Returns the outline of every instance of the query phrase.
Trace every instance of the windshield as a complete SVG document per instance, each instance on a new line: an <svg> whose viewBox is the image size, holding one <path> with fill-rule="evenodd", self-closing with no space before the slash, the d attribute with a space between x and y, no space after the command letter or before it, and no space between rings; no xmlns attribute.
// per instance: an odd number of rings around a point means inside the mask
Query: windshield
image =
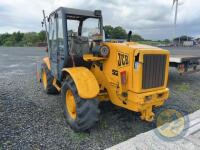
<svg viewBox="0 0 200 150"><path fill-rule="evenodd" d="M71 35L69 34L73 33L78 35L78 27L80 22L77 20L68 20L67 22L68 34Z"/></svg>
<svg viewBox="0 0 200 150"><path fill-rule="evenodd" d="M86 19L83 23L82 28L82 36L88 37L90 39L94 39L94 37L99 36L100 36L101 32L100 31L100 26L99 19L91 18Z"/></svg>

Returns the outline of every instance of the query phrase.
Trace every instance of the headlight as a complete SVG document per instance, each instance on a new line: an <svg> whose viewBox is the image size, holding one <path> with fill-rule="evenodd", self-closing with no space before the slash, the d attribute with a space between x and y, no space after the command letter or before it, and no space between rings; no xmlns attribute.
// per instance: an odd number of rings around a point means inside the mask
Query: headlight
<svg viewBox="0 0 200 150"><path fill-rule="evenodd" d="M108 47L106 46L102 46L100 49L100 53L102 57L108 57L110 51Z"/></svg>

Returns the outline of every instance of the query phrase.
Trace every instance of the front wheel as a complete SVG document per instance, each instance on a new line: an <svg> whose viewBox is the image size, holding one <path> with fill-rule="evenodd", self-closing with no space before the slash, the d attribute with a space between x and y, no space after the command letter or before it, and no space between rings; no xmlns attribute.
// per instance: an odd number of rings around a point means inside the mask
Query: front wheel
<svg viewBox="0 0 200 150"><path fill-rule="evenodd" d="M75 84L71 77L67 77L65 81L63 82L61 90L62 104L64 115L66 118L66 120L67 122L74 131L84 131L91 128L91 127L95 125L95 123L99 120L99 116L100 112L99 107L98 109L99 101L96 99L81 99L83 98L79 97L78 92L76 88Z"/></svg>

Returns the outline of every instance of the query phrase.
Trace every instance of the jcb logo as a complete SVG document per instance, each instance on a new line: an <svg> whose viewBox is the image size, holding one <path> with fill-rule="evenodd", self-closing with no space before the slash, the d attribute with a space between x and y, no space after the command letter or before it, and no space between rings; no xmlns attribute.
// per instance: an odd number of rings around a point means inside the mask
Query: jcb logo
<svg viewBox="0 0 200 150"><path fill-rule="evenodd" d="M118 66L122 67L123 66L127 66L129 63L129 58L128 54L123 53L119 52L118 53L118 57L117 55L118 62Z"/></svg>

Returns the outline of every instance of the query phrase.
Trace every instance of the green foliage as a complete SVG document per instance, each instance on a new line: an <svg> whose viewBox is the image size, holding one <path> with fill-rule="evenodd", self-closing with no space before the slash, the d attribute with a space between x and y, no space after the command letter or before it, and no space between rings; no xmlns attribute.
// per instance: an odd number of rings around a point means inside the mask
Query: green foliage
<svg viewBox="0 0 200 150"><path fill-rule="evenodd" d="M38 34L34 32L29 32L31 33L26 33L24 36L22 42L23 40L23 45L32 46L39 40L39 38Z"/></svg>
<svg viewBox="0 0 200 150"><path fill-rule="evenodd" d="M6 33L1 35L0 36L0 45L3 45L11 36L11 34Z"/></svg>
<svg viewBox="0 0 200 150"><path fill-rule="evenodd" d="M3 34L0 34L0 46L38 46L36 45L40 42L46 42L46 35L45 31L41 31L38 33L34 32L22 33L18 31L11 34L7 33ZM126 30L122 27L121 26L113 27L110 25L106 25L105 27L104 25L105 36L106 34L106 39L127 39L128 37ZM145 40L142 36L133 33L133 34L131 37L131 41L138 42L144 44L155 46L163 45L171 43L169 39L162 40L164 41L158 40L159 41ZM182 38L185 38L183 35Z"/></svg>
<svg viewBox="0 0 200 150"><path fill-rule="evenodd" d="M147 40L142 40L137 42L139 42L139 43L153 46L161 46L170 44L170 39L169 41L167 40L168 41L164 40L163 41L159 40L157 41Z"/></svg>
<svg viewBox="0 0 200 150"><path fill-rule="evenodd" d="M114 28L115 27L113 27L109 25L105 26L104 25L104 29L106 36L106 38L113 39L126 39L127 37L127 35L126 30L119 26Z"/></svg>
<svg viewBox="0 0 200 150"><path fill-rule="evenodd" d="M143 40L145 41L139 41L139 43L147 45L156 46L157 46L161 43L157 41L147 40Z"/></svg>
<svg viewBox="0 0 200 150"><path fill-rule="evenodd" d="M111 25L108 25L104 26L104 28L106 39L124 39L124 40L128 38L128 37L127 33L125 29L119 26L117 27L112 27ZM136 42L143 44L155 46L161 46L170 44L170 40L169 39L161 40L154 41L152 40L146 40L140 35L133 33L131 37L131 41Z"/></svg>
<svg viewBox="0 0 200 150"><path fill-rule="evenodd" d="M103 27L105 28L104 29L106 36L106 38L111 38L112 34L114 28L112 26L108 25L107 25Z"/></svg>
<svg viewBox="0 0 200 150"><path fill-rule="evenodd" d="M144 41L144 40L140 35L136 34L132 35L132 40L135 41Z"/></svg>
<svg viewBox="0 0 200 150"><path fill-rule="evenodd" d="M44 31L42 31L38 33L39 39L41 41L45 41L46 39L46 32Z"/></svg>
<svg viewBox="0 0 200 150"><path fill-rule="evenodd" d="M164 42L165 44L169 44L170 42L170 40L169 39L165 39Z"/></svg>
<svg viewBox="0 0 200 150"><path fill-rule="evenodd" d="M112 33L112 37L116 39L123 39L127 38L127 34L125 30L124 28L123 30L123 28L119 26L114 28Z"/></svg>
<svg viewBox="0 0 200 150"><path fill-rule="evenodd" d="M18 32L14 32L12 36L14 42L20 42L22 39L24 35L24 33L20 33L18 30Z"/></svg>
<svg viewBox="0 0 200 150"><path fill-rule="evenodd" d="M127 39L128 36L126 30L120 26L114 27L113 27L110 25L106 25L105 27L104 25L105 36L106 34L106 39ZM131 38L132 41L142 41L144 40L141 36L137 34L133 34Z"/></svg>
<svg viewBox="0 0 200 150"><path fill-rule="evenodd" d="M41 42L45 42L46 36L45 31L41 31L38 33L34 32L22 33L19 31L17 32L15 32L11 34L7 33L3 34L0 35L0 46L36 46L37 44L37 43Z"/></svg>
<svg viewBox="0 0 200 150"><path fill-rule="evenodd" d="M13 43L12 39L8 39L8 41L7 39L3 45L6 46L13 46L14 45L14 41Z"/></svg>

